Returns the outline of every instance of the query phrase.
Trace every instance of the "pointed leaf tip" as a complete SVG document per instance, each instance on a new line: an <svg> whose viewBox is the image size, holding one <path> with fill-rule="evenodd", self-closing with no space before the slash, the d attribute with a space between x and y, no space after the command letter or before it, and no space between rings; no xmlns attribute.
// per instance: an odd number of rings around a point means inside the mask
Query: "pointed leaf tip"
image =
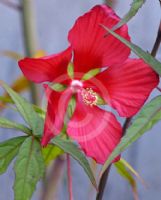
<svg viewBox="0 0 161 200"><path fill-rule="evenodd" d="M140 112L136 117L134 121L131 126L127 129L126 135L122 138L120 142L107 160L103 166L101 171L100 176L101 176L113 160L115 158L119 155L126 149L134 142L138 139L146 132L152 128L160 119L161 121L161 96L157 96L144 106Z"/></svg>
<svg viewBox="0 0 161 200"><path fill-rule="evenodd" d="M96 181L90 166L88 162L88 161L84 155L80 150L81 149L78 149L77 145L72 142L73 141L63 139L58 136L56 137L52 140L52 144L53 143L63 150L65 152L72 156L74 159L78 161L80 165L81 165L88 176L91 182L96 189L97 191L97 186Z"/></svg>
<svg viewBox="0 0 161 200"><path fill-rule="evenodd" d="M27 200L31 199L32 195L35 190L37 182L42 178L43 178L45 168L44 163L44 161L41 152L41 148L39 142L35 139L32 138L34 137L28 137L23 143L20 148L17 158L14 168L16 177L15 179L14 186L14 194L15 200Z"/></svg>
<svg viewBox="0 0 161 200"><path fill-rule="evenodd" d="M157 73L161 76L161 63L150 54L142 49L138 46L128 41L124 38L119 35L111 30L107 27L102 24L100 25L109 33L115 37L123 43L133 51L138 57L142 58L145 62L146 63Z"/></svg>
<svg viewBox="0 0 161 200"><path fill-rule="evenodd" d="M30 127L31 128L34 135L42 135L43 129L43 124L44 124L43 120L35 111L32 105L24 98L17 93L4 82L2 81L0 81L0 83L2 86L7 92L15 104L17 108L17 109L26 122Z"/></svg>

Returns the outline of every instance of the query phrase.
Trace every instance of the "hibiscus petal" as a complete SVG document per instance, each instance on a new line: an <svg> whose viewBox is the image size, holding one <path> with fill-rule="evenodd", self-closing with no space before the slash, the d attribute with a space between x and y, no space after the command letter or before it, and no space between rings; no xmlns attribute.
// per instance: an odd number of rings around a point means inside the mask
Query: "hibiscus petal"
<svg viewBox="0 0 161 200"><path fill-rule="evenodd" d="M62 92L57 92L53 90L51 90L48 86L46 89L46 95L48 99L48 101L47 112L45 121L44 132L41 143L43 145L41 146L46 146L51 139L52 138L60 133L63 127L64 123L64 119L68 104L72 94L70 90L66 90Z"/></svg>
<svg viewBox="0 0 161 200"><path fill-rule="evenodd" d="M86 105L82 102L80 95L77 100L76 108L73 116L70 121L68 125L67 131L68 135L78 142L83 150L87 156L91 157L96 160L97 163L103 164L114 149L119 142L121 138L122 132L121 126L120 125L113 114L103 110L95 106L91 107Z"/></svg>
<svg viewBox="0 0 161 200"><path fill-rule="evenodd" d="M74 51L74 62L75 72L87 72L92 69L95 68L108 66L122 62L127 58L130 52L130 49L117 39L109 34L106 38L105 36L106 32L101 25L102 24L110 28L117 24L121 20L114 12L111 8L105 5L97 5L90 11L81 17L78 18L75 24L69 33L68 38ZM126 24L116 31L120 35L130 41L128 34L128 30Z"/></svg>
<svg viewBox="0 0 161 200"><path fill-rule="evenodd" d="M58 54L55 54L51 56L47 56L40 58L25 58L22 60L21 60L18 62L19 66L26 77L30 80L34 82L39 83L46 81L52 82L55 78L57 78L67 72L67 66L70 61L72 56L71 47L69 47L64 51Z"/></svg>
<svg viewBox="0 0 161 200"><path fill-rule="evenodd" d="M102 91L101 94L107 102L109 104L118 111L119 115L123 117L130 117L134 115L138 112L145 102L153 89L157 86L159 82L159 78L157 74L152 70L152 68L145 63L140 59L130 59L125 62L125 63L121 65L113 66L109 68L95 77L97 80L101 81L105 88L105 91Z"/></svg>

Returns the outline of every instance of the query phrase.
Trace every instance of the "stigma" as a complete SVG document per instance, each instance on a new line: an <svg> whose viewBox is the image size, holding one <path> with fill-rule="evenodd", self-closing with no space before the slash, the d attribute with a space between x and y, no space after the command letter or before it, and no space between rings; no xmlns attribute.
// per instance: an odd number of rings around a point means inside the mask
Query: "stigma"
<svg viewBox="0 0 161 200"><path fill-rule="evenodd" d="M81 81L77 80L72 80L71 85L70 83L70 87L74 93L76 93L82 90L83 87L83 83Z"/></svg>
<svg viewBox="0 0 161 200"><path fill-rule="evenodd" d="M74 87L82 87L83 85L84 84L80 81L78 80L74 80L71 82L71 86Z"/></svg>
<svg viewBox="0 0 161 200"><path fill-rule="evenodd" d="M81 92L82 98L83 98L83 102L87 105L92 106L97 105L98 97L96 92L95 92L90 88L85 88L87 89L83 89Z"/></svg>

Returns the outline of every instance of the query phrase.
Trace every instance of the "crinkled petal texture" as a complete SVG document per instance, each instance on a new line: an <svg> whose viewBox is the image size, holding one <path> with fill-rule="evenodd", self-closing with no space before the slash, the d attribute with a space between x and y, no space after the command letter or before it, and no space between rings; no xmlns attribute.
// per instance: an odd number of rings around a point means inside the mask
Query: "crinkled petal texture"
<svg viewBox="0 0 161 200"><path fill-rule="evenodd" d="M113 66L104 71L95 77L98 80L104 85L105 89L105 91L101 94L108 104L109 104L118 111L119 115L123 117L130 117L136 114L140 109L147 99L153 89L157 86L159 82L159 78L157 74L152 70L152 68L145 63L140 59L128 59L124 64L116 65L118 66Z"/></svg>
<svg viewBox="0 0 161 200"><path fill-rule="evenodd" d="M96 160L97 163L103 164L114 149L119 142L121 138L122 132L121 126L120 125L113 114L103 110L95 106L91 107L92 106L88 106L83 103L80 95L78 95L75 112L74 113L68 125L67 131L68 135L78 142L84 151L87 156L91 157Z"/></svg>
<svg viewBox="0 0 161 200"><path fill-rule="evenodd" d="M52 82L56 77L58 81L58 77L62 75L67 73L67 67L69 62L70 62L72 55L71 46L64 51L58 54L55 54L51 56L47 56L40 58L26 58L18 62L19 66L24 74L27 78L28 79L34 82L39 83L47 81Z"/></svg>
<svg viewBox="0 0 161 200"><path fill-rule="evenodd" d="M53 90L46 86L46 95L48 100L47 111L45 122L44 131L41 143L43 145L41 146L46 146L51 139L52 138L60 133L63 127L64 123L65 114L67 109L68 103L72 95L72 94L71 90L68 90L68 89L62 92L58 92Z"/></svg>
<svg viewBox="0 0 161 200"><path fill-rule="evenodd" d="M94 68L110 66L111 65L120 63L124 61L128 56L130 52L130 49L117 39L109 34L106 38L105 36L106 32L101 25L102 24L110 28L117 24L121 20L114 12L111 8L105 5L96 6L90 11L81 17L78 18L75 24L69 33L68 38L74 51L74 66L75 72L86 72ZM128 40L129 40L128 30L126 24L116 31L116 32L123 37Z"/></svg>

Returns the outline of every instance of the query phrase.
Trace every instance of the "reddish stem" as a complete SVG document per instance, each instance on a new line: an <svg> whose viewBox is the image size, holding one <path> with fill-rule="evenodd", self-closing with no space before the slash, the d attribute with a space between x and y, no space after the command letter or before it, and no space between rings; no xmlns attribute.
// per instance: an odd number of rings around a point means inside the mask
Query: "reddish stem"
<svg viewBox="0 0 161 200"><path fill-rule="evenodd" d="M71 167L70 157L68 153L67 155L67 169L68 183L68 188L69 196L69 200L73 200L73 195L72 182Z"/></svg>

